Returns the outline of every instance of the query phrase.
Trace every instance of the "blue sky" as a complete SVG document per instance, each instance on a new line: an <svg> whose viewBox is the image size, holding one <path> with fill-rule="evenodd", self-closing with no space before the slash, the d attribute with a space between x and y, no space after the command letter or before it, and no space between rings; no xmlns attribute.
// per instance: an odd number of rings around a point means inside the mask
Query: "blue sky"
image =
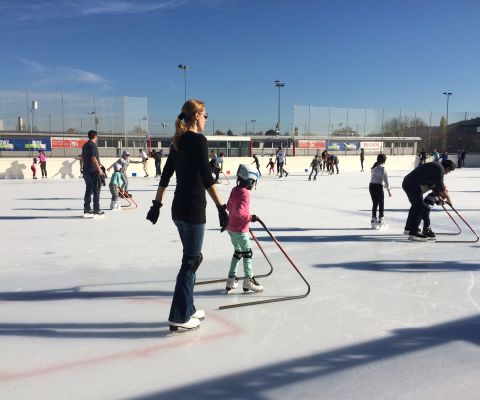
<svg viewBox="0 0 480 400"><path fill-rule="evenodd" d="M276 78L287 84L282 90L282 120L286 125L293 120L293 105L382 108L427 111L443 111L447 98L441 94L445 90L453 92L450 102L450 111L480 111L480 53L477 48L480 37L480 1L436 1L359 1L187 0L56 0L19 2L0 0L0 20L2 28L0 39L0 90L23 90L96 94L100 96L148 96L150 118L174 118L178 113L184 98L183 73L176 67L180 63L189 65L187 95L206 101L209 114L214 119L228 121L255 120L275 123L277 116L277 89L273 86Z"/></svg>

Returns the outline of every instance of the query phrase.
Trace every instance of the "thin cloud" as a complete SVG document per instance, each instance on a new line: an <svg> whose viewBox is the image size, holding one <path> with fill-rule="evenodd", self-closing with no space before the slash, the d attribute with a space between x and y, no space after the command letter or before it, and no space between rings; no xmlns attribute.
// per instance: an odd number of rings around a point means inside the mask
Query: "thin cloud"
<svg viewBox="0 0 480 400"><path fill-rule="evenodd" d="M76 68L65 66L47 66L34 61L23 58L18 58L18 60L24 67L23 73L32 77L32 79L37 85L44 86L74 84L76 85L83 84L103 89L107 89L111 86L108 81L99 75L92 72Z"/></svg>
<svg viewBox="0 0 480 400"><path fill-rule="evenodd" d="M72 1L58 0L44 1L35 0L30 2L8 3L0 2L0 15L5 19L13 18L19 21L38 20L61 18L85 17L99 15L129 15L168 10L177 8L186 4L191 0L116 0L70 0Z"/></svg>

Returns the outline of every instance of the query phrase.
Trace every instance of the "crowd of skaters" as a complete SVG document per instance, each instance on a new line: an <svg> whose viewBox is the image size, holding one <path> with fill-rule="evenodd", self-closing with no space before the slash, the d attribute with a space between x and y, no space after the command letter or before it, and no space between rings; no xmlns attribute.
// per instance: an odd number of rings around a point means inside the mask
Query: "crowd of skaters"
<svg viewBox="0 0 480 400"><path fill-rule="evenodd" d="M249 211L250 192L260 176L260 161L255 154L251 165L241 164L237 172L237 180L227 203L223 202L215 187L223 168L223 154L208 153L206 137L198 134L203 131L207 117L204 103L197 100L189 100L184 105L176 123L177 131L163 171L161 165L162 152L152 151L151 156L155 161L156 177L161 176L156 196L146 218L155 225L159 216L165 191L174 172L177 177L177 187L172 204L172 218L178 230L183 246L183 257L176 284L169 317L171 331L186 330L197 328L205 317L205 311L195 309L193 298L195 274L203 259L201 251L206 221L205 209L206 201L200 201L207 191L218 209L221 231L227 230L234 249L226 282L226 293L230 292L238 287L237 269L239 262L243 259L244 274L243 291L263 292L263 286L255 279L252 269L252 254L247 233L250 222L256 222L260 219ZM423 241L434 240L435 236L430 226L430 211L434 204L453 204L444 182L444 176L456 168L445 152L442 156L433 154L434 162L426 162L426 154L420 153L420 164L404 178L402 186L411 205L405 227L405 232L410 240ZM118 197L132 197L128 190L128 168L131 163L142 163L146 178L148 157L143 149L139 150L141 161L131 161L129 151L123 151L121 157L105 170L101 164L97 144L97 131L88 131L88 142L83 146L81 158L82 174L85 181L84 216L103 216L100 206L100 189L105 185L106 171L114 170L108 185L112 195L111 210L118 209ZM371 226L375 229L386 227L384 216L384 188L391 194L386 167L387 156L380 153L371 169L369 190L372 201L372 213ZM325 150L320 154L315 155L310 164L311 170L308 180L315 180L319 171L338 174L338 156ZM275 162L272 156L266 166L270 175L274 173L276 164L278 178L288 177L289 173L285 170L287 159L285 150L280 147L276 150ZM32 163L32 172L36 175L36 165L43 162L42 175L47 176L44 154ZM364 154L362 150L361 165L363 170ZM423 220L423 231L418 227Z"/></svg>

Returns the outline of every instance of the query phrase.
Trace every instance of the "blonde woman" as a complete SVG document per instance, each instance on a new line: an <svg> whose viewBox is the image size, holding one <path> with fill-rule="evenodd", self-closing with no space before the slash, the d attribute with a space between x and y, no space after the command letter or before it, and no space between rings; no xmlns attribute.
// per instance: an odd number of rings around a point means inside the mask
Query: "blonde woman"
<svg viewBox="0 0 480 400"><path fill-rule="evenodd" d="M155 199L147 215L147 219L155 224L158 218L165 191L174 172L176 176L176 188L172 205L172 218L178 230L183 246L183 254L181 267L177 279L169 317L170 331L189 330L199 327L201 321L205 316L205 312L194 307L193 292L197 270L203 259L201 251L202 247L206 220L206 202L205 189L218 208L220 223L223 232L228 223L228 216L225 206L216 190L209 163L207 140L201 133L204 129L208 116L205 109L205 105L201 100L189 99L183 106L181 112L176 121L176 131L165 166L162 173Z"/></svg>

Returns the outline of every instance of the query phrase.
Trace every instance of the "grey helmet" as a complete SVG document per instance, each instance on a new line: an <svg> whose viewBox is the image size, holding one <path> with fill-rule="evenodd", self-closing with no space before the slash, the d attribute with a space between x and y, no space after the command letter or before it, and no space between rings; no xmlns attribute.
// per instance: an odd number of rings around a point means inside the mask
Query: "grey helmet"
<svg viewBox="0 0 480 400"><path fill-rule="evenodd" d="M246 164L240 164L238 169L237 172L237 176L238 180L239 180L251 189L256 183L258 179L259 175L259 171L256 168Z"/></svg>

